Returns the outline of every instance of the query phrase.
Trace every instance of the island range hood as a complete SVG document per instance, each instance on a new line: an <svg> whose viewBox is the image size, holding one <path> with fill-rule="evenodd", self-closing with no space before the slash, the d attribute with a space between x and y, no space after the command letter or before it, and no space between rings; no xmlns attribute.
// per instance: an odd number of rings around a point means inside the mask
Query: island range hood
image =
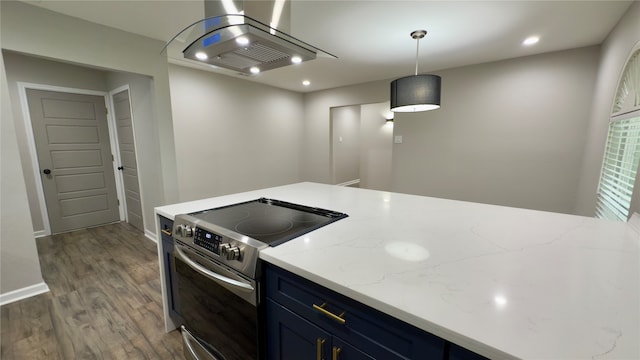
<svg viewBox="0 0 640 360"><path fill-rule="evenodd" d="M172 62L179 63L187 62L201 66L206 65L229 70L242 74L249 75L277 68L296 64L315 59L319 56L336 57L285 33L290 31L290 2L286 0L266 0L254 1L232 0L204 0L204 19L190 25L168 42L164 49Z"/></svg>

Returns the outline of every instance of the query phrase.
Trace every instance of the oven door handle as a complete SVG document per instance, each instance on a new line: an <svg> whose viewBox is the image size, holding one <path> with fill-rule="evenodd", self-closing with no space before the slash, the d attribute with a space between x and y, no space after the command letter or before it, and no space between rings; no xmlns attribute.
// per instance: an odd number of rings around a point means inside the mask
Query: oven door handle
<svg viewBox="0 0 640 360"><path fill-rule="evenodd" d="M235 280L222 275L212 271L204 267L192 260L186 255L182 249L183 247L176 244L174 247L175 253L178 257L193 269L202 275L222 285L231 286L241 291L252 292L256 290L250 284Z"/></svg>
<svg viewBox="0 0 640 360"><path fill-rule="evenodd" d="M180 330L182 336L184 347L183 353L184 353L186 359L193 360L225 360L224 356L218 353L213 349L208 349L204 346L186 329L184 325L181 325ZM201 358L199 355L206 356L206 359Z"/></svg>

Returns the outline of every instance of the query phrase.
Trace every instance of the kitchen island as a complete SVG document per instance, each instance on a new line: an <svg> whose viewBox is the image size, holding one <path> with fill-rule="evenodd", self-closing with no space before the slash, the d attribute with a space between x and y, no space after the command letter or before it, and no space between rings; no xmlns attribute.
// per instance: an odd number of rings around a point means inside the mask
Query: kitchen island
<svg viewBox="0 0 640 360"><path fill-rule="evenodd" d="M347 213L348 217L275 247L268 248L260 252L261 259L322 286L441 338L489 358L558 359L640 359L640 261L640 234L634 219L628 224L577 216L402 194L309 183L300 183L156 208L156 214L172 219L177 215L265 197ZM166 289L163 288L168 331L175 326L168 315ZM164 254L160 240L158 254Z"/></svg>

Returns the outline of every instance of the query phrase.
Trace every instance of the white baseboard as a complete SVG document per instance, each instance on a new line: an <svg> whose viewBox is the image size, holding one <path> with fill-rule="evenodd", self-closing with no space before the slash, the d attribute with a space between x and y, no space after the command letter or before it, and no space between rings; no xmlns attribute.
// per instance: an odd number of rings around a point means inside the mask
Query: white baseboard
<svg viewBox="0 0 640 360"><path fill-rule="evenodd" d="M11 291L6 293L0 294L0 306L4 305L44 293L49 292L48 286L43 282L23 288Z"/></svg>
<svg viewBox="0 0 640 360"><path fill-rule="evenodd" d="M350 181L349 181L338 184L335 185L339 186L348 186L358 184L360 183L360 179L355 179Z"/></svg>
<svg viewBox="0 0 640 360"><path fill-rule="evenodd" d="M37 230L39 231L34 231L34 237L37 238L43 237L48 235L46 234L45 230Z"/></svg>
<svg viewBox="0 0 640 360"><path fill-rule="evenodd" d="M150 231L146 229L145 230L145 237L146 237L157 244L157 238L156 234L155 234Z"/></svg>

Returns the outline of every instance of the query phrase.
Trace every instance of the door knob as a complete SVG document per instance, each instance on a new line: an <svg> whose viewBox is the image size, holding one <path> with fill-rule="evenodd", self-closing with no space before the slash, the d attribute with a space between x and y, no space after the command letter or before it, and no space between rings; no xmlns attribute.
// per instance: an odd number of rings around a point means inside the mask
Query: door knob
<svg viewBox="0 0 640 360"><path fill-rule="evenodd" d="M51 170L49 169L45 169L44 168L43 173L47 175L51 174Z"/></svg>
<svg viewBox="0 0 640 360"><path fill-rule="evenodd" d="M125 168L122 166L117 167L118 170L122 170Z"/></svg>

